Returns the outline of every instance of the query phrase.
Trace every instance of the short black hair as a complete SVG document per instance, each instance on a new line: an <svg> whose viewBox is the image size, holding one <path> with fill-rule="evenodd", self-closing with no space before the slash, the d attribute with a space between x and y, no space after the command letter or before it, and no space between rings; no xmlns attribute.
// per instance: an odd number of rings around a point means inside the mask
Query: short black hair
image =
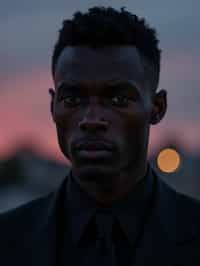
<svg viewBox="0 0 200 266"><path fill-rule="evenodd" d="M63 26L59 32L59 36L53 51L52 62L52 74L54 77L56 63L63 49L68 46L75 46L86 45L94 48L115 45L132 45L137 48L141 56L143 56L149 64L145 64L149 70L148 74L151 80L152 85L156 91L158 85L160 72L160 61L161 51L158 46L159 41L155 29L149 27L144 18L140 18L136 15L129 12L123 7L118 11L111 7L91 7L86 13L76 12L71 20L68 19L63 21Z"/></svg>

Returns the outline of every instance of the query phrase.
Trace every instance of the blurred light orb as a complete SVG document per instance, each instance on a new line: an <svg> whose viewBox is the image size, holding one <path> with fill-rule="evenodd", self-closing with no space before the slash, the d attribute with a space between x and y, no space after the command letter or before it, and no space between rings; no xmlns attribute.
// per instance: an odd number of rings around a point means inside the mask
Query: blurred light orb
<svg viewBox="0 0 200 266"><path fill-rule="evenodd" d="M177 171L180 166L181 162L181 157L179 153L175 150L170 148L165 148L167 149L162 150L159 154L157 158L157 163L158 167L162 172L167 173L172 173L176 171Z"/></svg>

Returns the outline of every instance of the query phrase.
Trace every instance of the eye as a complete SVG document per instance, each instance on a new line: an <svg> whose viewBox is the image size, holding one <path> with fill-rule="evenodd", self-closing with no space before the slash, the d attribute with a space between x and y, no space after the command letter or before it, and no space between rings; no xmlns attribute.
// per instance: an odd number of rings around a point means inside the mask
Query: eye
<svg viewBox="0 0 200 266"><path fill-rule="evenodd" d="M63 102L65 107L72 107L76 106L80 104L82 99L80 99L82 98L74 95L70 95L68 96L61 97L63 98L61 99Z"/></svg>
<svg viewBox="0 0 200 266"><path fill-rule="evenodd" d="M111 98L111 104L114 105L123 107L124 105L124 107L128 105L129 99L127 96L121 95L116 95L112 97Z"/></svg>

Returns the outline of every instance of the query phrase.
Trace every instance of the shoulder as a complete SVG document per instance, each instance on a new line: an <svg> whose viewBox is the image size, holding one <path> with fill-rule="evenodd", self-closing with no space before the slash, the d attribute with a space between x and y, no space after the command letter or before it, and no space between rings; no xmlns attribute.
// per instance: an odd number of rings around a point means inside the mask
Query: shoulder
<svg viewBox="0 0 200 266"><path fill-rule="evenodd" d="M12 260L12 264L5 264L8 265L12 265L16 259L18 262L20 258L26 257L27 253L30 256L29 252L34 249L36 250L40 245L40 243L45 231L47 230L47 220L48 210L53 195L52 193L48 195L32 201L22 205L14 209L5 212L0 214L0 233L1 237L0 248L0 259L7 262Z"/></svg>
<svg viewBox="0 0 200 266"><path fill-rule="evenodd" d="M10 218L15 216L16 217L20 216L26 213L27 214L32 212L33 211L37 211L39 210L48 203L53 194L53 192L51 192L47 194L39 197L27 202L20 205L14 208L8 210L1 213L0 214L0 221L4 220L5 219Z"/></svg>
<svg viewBox="0 0 200 266"><path fill-rule="evenodd" d="M199 215L200 217L200 213L199 213L195 211L200 210L200 200L186 195L178 192L174 192L176 193L176 198L177 204L179 208L180 212L184 212L186 214L185 210L186 211L192 214L193 213L195 215Z"/></svg>
<svg viewBox="0 0 200 266"><path fill-rule="evenodd" d="M38 262L40 257L42 261L44 259L50 260L54 248L53 243L55 242L56 232L56 227L57 211L63 199L64 194L66 191L65 186L67 178L66 177L59 187L54 191L46 195L31 201L16 208L0 214L0 232L1 238L0 247L0 260L11 262L5 265L12 265L16 261L23 261L22 265L25 265L24 261L26 261L26 265L32 261L32 265L49 265L50 262L44 262L40 264ZM43 254L43 257L39 255Z"/></svg>
<svg viewBox="0 0 200 266"><path fill-rule="evenodd" d="M18 232L29 232L29 234L33 233L44 225L45 225L54 218L58 200L65 191L63 190L67 176L62 182L57 189L51 192L46 195L40 197L18 207L7 211L0 214L0 233L1 235L5 233L5 229L14 235L18 234Z"/></svg>
<svg viewBox="0 0 200 266"><path fill-rule="evenodd" d="M195 239L197 240L200 247L200 202L199 200L178 192L172 188L160 179L158 177L158 198L159 196L158 204L158 208L159 216L167 232L170 233L171 230L176 239L177 243L182 243L188 240Z"/></svg>
<svg viewBox="0 0 200 266"><path fill-rule="evenodd" d="M180 227L185 226L190 226L191 230L195 231L198 235L200 240L200 202L199 200L180 193L176 192L176 216Z"/></svg>
<svg viewBox="0 0 200 266"><path fill-rule="evenodd" d="M200 247L200 201L186 195L174 191L175 195L174 208L174 212L172 220L174 221L174 231L172 230L175 241L175 250L174 259L178 261L182 265L191 265L191 259L195 261L194 265L200 265L200 257L199 253Z"/></svg>
<svg viewBox="0 0 200 266"><path fill-rule="evenodd" d="M176 190L172 188L167 184L159 178L159 190L160 198L165 201L166 204L172 204L177 213L177 215L182 215L186 216L188 214L193 215L197 218L198 216L200 219L200 200L187 195L176 191Z"/></svg>
<svg viewBox="0 0 200 266"><path fill-rule="evenodd" d="M48 212L48 208L52 198L53 198L54 192L49 193L49 194L33 200L29 202L7 211L0 214L0 232L6 228L9 229L9 233L13 231L18 232L15 230L30 230L30 227L37 223L40 218L40 221L42 217Z"/></svg>
<svg viewBox="0 0 200 266"><path fill-rule="evenodd" d="M193 234L194 233L199 236L198 237L200 240L200 202L199 200L183 194L176 192L176 198L175 209L176 213L177 225L180 229L183 228L187 231L190 228Z"/></svg>

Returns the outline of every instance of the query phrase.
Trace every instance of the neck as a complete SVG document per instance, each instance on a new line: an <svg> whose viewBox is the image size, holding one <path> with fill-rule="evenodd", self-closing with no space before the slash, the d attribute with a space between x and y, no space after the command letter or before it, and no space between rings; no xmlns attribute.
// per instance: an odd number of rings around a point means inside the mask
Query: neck
<svg viewBox="0 0 200 266"><path fill-rule="evenodd" d="M87 180L83 178L81 178L76 172L73 176L76 181L80 186L82 190L83 190L95 199L98 205L105 207L107 207L111 206L114 201L124 197L131 191L135 189L134 188L145 176L147 172L148 164L146 161L141 167L132 170L132 172L126 173L122 173L119 175L113 175L112 178L108 177L109 176L102 178L102 175L99 179L98 177L99 183L94 181L98 179L97 178L92 180ZM72 174L77 171L72 170ZM107 180L105 182L101 181L103 180Z"/></svg>

